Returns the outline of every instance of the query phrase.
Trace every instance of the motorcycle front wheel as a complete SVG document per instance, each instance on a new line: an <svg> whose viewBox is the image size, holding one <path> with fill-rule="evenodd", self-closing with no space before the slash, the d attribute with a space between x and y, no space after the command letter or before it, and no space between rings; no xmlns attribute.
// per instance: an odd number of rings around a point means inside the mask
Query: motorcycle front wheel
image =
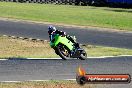
<svg viewBox="0 0 132 88"><path fill-rule="evenodd" d="M58 45L56 48L56 50L59 56L64 60L70 59L70 55L69 50L65 45L61 44L62 45Z"/></svg>

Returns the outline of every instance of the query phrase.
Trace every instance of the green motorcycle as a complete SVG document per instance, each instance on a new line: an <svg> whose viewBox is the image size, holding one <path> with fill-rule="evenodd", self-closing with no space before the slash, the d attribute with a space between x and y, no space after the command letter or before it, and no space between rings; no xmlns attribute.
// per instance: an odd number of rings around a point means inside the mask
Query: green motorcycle
<svg viewBox="0 0 132 88"><path fill-rule="evenodd" d="M80 46L76 47L74 43L73 43L69 40L68 39L66 36L62 36L58 34L55 34L53 38L50 42L51 49L52 47L54 49L56 54L60 56L61 58L65 60L68 59L73 58L77 58L83 60L85 60L87 58L87 54L84 49L80 48Z"/></svg>

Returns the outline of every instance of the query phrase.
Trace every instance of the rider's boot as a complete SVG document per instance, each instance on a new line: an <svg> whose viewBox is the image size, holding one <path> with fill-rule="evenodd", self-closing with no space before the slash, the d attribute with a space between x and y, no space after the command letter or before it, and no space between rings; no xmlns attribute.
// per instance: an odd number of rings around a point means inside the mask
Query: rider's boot
<svg viewBox="0 0 132 88"><path fill-rule="evenodd" d="M79 48L79 43L74 42L76 43L74 43L75 48Z"/></svg>

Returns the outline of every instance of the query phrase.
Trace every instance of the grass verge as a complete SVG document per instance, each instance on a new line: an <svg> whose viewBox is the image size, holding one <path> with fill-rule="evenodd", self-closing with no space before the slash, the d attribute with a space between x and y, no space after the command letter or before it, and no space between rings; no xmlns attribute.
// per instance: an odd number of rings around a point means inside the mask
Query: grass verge
<svg viewBox="0 0 132 88"><path fill-rule="evenodd" d="M0 37L0 58L7 58L11 57L22 58L45 58L60 57L55 54L53 49L51 48L50 47L48 43L46 42L42 42L44 43L40 42L30 41L18 39L14 39L6 37ZM82 46L86 51L88 54L88 56L110 56L127 55L132 55L132 49L124 49L120 48L106 47L100 46L88 45L86 46Z"/></svg>
<svg viewBox="0 0 132 88"><path fill-rule="evenodd" d="M22 3L18 3L4 2L0 2L0 17L14 18L19 19L29 20L47 22L58 23L74 25L87 26L105 27L110 28L114 28L123 30L127 30L132 31L132 9L111 8L103 7L98 7L82 6L78 6L62 5L44 4L36 4L30 3L32 4Z"/></svg>
<svg viewBox="0 0 132 88"><path fill-rule="evenodd" d="M36 82L25 82L11 83L0 83L0 88L95 88L90 84L88 84L87 86L87 84L83 86L82 86L78 84L74 81L56 81L52 80L50 81Z"/></svg>

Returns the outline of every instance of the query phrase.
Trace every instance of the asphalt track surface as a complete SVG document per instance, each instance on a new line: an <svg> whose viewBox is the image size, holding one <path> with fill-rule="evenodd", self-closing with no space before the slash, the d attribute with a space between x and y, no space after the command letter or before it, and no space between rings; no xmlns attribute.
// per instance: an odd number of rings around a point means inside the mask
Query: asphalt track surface
<svg viewBox="0 0 132 88"><path fill-rule="evenodd" d="M55 26L58 28L56 29L62 30L66 32L67 32L67 34L71 35L75 35L77 37L77 41L80 43L85 44L90 44L99 45L115 47L127 48L132 49L132 33L127 33L111 32L103 31L99 31L95 29L96 30L81 28L71 28ZM0 35L6 34L4 35L10 35L22 37L34 38L43 39L47 39L45 40L49 39L48 36L47 29L48 25L46 24L29 23L25 22L16 22L0 20Z"/></svg>
<svg viewBox="0 0 132 88"><path fill-rule="evenodd" d="M86 70L87 74L123 74L127 74L125 73L132 75L132 57L130 56L125 56L123 57L114 57L95 59L93 58L85 60L79 60L75 59L69 60L54 59L36 60L27 60L26 58L24 59L14 59L4 60L0 60L0 81L17 81L34 80L49 80L53 79L56 80L71 79L75 79L78 66L80 66L80 65ZM111 84L103 85L106 88L132 88L132 83L128 84ZM102 85L97 84L94 85L97 85L97 88L102 88Z"/></svg>

